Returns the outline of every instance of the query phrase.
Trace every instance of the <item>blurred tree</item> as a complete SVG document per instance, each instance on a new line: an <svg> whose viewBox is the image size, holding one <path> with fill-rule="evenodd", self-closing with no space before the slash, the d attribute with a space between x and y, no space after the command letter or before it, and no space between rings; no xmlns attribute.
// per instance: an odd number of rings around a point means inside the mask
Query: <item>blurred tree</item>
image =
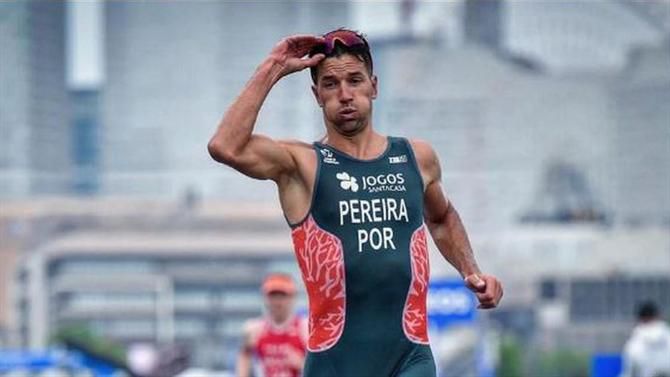
<svg viewBox="0 0 670 377"><path fill-rule="evenodd" d="M588 353L567 349L559 349L554 351L544 352L540 354L536 364L533 368L533 375L541 376L564 377L589 377L589 357Z"/></svg>
<svg viewBox="0 0 670 377"><path fill-rule="evenodd" d="M509 335L504 335L501 341L499 350L500 358L500 363L496 372L496 376L503 377L520 377L524 375L522 371L523 367L522 352L521 346L515 336Z"/></svg>
<svg viewBox="0 0 670 377"><path fill-rule="evenodd" d="M72 348L86 353L91 356L107 362L115 366L125 369L126 361L126 353L123 347L101 336L94 333L89 327L84 324L73 324L61 327L55 331L51 338L51 344L61 344L68 348Z"/></svg>

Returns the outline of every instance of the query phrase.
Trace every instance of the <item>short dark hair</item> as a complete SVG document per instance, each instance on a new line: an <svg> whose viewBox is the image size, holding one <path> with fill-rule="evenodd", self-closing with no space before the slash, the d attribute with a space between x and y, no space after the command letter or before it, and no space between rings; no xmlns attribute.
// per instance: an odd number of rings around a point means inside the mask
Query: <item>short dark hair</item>
<svg viewBox="0 0 670 377"><path fill-rule="evenodd" d="M637 316L639 320L651 319L659 316L659 311L657 305L652 301L646 301L641 303L638 307Z"/></svg>
<svg viewBox="0 0 670 377"><path fill-rule="evenodd" d="M364 35L356 31L344 28L339 28L322 35L325 39L330 34L337 32L349 32L353 33L364 42L364 46L348 46L336 39L331 53L325 54L324 49L323 46L318 46L312 49L309 54L310 57L319 53L324 53L326 58L335 57L339 57L346 54L354 56L363 62L370 76L373 74L373 63L369 45L367 40ZM317 83L318 73L318 65L310 67L310 73L313 83Z"/></svg>

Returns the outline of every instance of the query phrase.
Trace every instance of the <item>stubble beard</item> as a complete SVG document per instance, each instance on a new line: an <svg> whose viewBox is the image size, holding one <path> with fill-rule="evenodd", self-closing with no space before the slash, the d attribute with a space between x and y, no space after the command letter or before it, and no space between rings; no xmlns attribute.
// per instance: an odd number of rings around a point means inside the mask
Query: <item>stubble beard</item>
<svg viewBox="0 0 670 377"><path fill-rule="evenodd" d="M333 123L335 131L343 136L348 137L352 137L358 134L363 131L366 127L366 119L357 119L357 120L338 123Z"/></svg>

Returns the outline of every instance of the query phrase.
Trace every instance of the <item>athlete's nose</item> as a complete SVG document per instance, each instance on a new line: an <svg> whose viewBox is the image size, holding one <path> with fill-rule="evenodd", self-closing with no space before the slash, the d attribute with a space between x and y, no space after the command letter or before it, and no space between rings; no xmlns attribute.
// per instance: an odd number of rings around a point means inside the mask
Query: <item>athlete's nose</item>
<svg viewBox="0 0 670 377"><path fill-rule="evenodd" d="M344 103L349 102L353 99L352 91L350 87L345 83L343 83L340 87L339 95L340 101Z"/></svg>

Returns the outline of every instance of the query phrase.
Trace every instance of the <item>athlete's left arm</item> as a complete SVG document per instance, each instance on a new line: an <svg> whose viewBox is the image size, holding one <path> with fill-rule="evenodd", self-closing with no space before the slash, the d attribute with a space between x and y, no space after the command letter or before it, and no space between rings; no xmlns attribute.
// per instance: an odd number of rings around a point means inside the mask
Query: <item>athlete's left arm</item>
<svg viewBox="0 0 670 377"><path fill-rule="evenodd" d="M502 285L496 277L481 272L477 264L465 229L458 213L451 203L444 194L441 183L441 170L439 161L436 153L428 143L414 139L411 143L424 183L424 220L439 251L451 265L455 267L464 279L466 284L476 295L480 303L479 308L487 309L496 307L503 295Z"/></svg>

